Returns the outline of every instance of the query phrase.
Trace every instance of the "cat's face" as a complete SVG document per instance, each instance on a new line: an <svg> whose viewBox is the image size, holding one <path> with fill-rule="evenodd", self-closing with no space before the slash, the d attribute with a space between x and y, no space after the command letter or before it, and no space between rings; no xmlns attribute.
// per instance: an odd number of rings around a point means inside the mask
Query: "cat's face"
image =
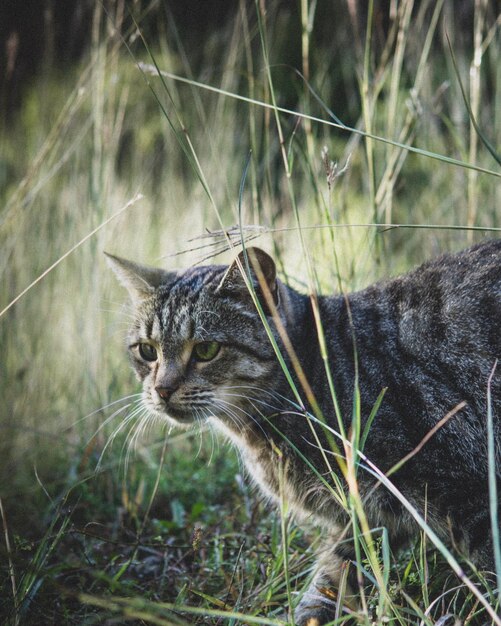
<svg viewBox="0 0 501 626"><path fill-rule="evenodd" d="M158 415L186 426L214 417L235 428L246 424L249 402L259 395L259 390L270 388L277 365L275 355L265 329L236 263L230 267L212 266L193 268L178 275L136 265L111 256L110 261L121 282L129 289L135 308L135 319L128 334L128 348L132 364L143 385L143 400L148 409ZM274 264L270 257L259 251L269 296L276 300L276 284ZM259 292L258 283L254 275L254 281Z"/></svg>

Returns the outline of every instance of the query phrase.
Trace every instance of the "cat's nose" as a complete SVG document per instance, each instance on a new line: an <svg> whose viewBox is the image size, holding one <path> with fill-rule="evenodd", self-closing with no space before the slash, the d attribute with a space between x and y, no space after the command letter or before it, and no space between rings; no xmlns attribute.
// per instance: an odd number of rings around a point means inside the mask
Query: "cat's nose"
<svg viewBox="0 0 501 626"><path fill-rule="evenodd" d="M174 392L177 388L177 387L172 386L168 387L164 386L156 386L155 389L160 397L165 401L168 402Z"/></svg>

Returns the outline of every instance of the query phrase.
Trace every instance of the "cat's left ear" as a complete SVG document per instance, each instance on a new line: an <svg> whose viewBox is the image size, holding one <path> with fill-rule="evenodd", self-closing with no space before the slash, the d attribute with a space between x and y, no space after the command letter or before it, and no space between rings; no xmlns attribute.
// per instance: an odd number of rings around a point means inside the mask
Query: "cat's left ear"
<svg viewBox="0 0 501 626"><path fill-rule="evenodd" d="M134 304L136 304L151 296L160 285L168 284L174 280L176 273L166 271L162 269L141 265L113 255L105 252L106 257L109 264L120 282L128 291Z"/></svg>
<svg viewBox="0 0 501 626"><path fill-rule="evenodd" d="M246 283L242 274L242 270L246 275L250 270L250 275L259 300L264 309L269 312L267 292L277 307L279 303L279 296L275 262L268 254L259 248L255 247L248 247L245 251L241 251L228 269L221 283L220 288L239 292L245 296L250 296Z"/></svg>

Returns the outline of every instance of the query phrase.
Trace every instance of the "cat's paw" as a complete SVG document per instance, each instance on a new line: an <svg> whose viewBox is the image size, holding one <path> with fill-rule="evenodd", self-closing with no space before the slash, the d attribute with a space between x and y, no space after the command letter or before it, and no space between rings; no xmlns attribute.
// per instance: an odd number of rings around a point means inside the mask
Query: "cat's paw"
<svg viewBox="0 0 501 626"><path fill-rule="evenodd" d="M322 593L318 588L310 587L295 610L294 615L294 619L296 626L322 626L335 619L337 603L332 599Z"/></svg>
<svg viewBox="0 0 501 626"><path fill-rule="evenodd" d="M302 606L300 605L295 612L294 619L296 626L323 626L335 619L335 612L325 605L311 606Z"/></svg>
<svg viewBox="0 0 501 626"><path fill-rule="evenodd" d="M323 626L339 618L341 615L346 618L348 614L356 613L356 597L352 595L348 596L343 594L341 597L341 606L339 606L339 597L337 592L328 587L312 584L306 591L294 612L294 621L297 626Z"/></svg>

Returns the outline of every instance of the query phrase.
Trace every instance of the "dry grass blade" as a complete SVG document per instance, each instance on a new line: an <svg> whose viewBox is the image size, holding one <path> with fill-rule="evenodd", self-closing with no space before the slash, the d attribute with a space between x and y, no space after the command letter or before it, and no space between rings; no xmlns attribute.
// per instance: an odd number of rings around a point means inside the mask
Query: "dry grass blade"
<svg viewBox="0 0 501 626"><path fill-rule="evenodd" d="M163 76L179 82L188 84L232 98L246 102L267 109L299 118L308 120L323 125L332 127L368 138L375 141L394 146L425 157L438 160L447 164L473 170L501 178L501 173L496 171L481 167L477 165L408 145L389 139L385 137L362 131L360 129L338 124L329 120L306 114L301 112L247 97L202 83L185 78L167 71L159 70L153 66L143 63L137 63L142 72L155 75L161 74Z"/></svg>
<svg viewBox="0 0 501 626"><path fill-rule="evenodd" d="M137 194L134 198L129 201L120 209L85 236L65 253L61 256L50 266L45 270L23 290L5 307L0 312L0 318L37 284L42 280L56 267L83 244L111 222L126 211L138 201L143 198L143 194Z"/></svg>
<svg viewBox="0 0 501 626"><path fill-rule="evenodd" d="M462 401L450 411L440 420L436 424L423 438L416 447L391 468L387 471L386 475L389 476L393 474L418 453L431 438L452 418L467 405L466 401Z"/></svg>

